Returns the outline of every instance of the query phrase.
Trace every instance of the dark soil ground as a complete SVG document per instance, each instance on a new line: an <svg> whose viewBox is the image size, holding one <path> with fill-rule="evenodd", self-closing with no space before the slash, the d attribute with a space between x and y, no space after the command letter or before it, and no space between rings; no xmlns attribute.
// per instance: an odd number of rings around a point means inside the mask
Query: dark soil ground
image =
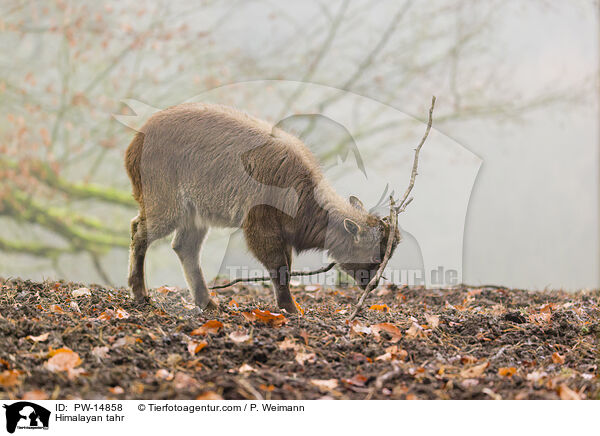
<svg viewBox="0 0 600 436"><path fill-rule="evenodd" d="M372 399L600 399L599 341L600 331L600 292L537 292L491 287L445 290L381 287L368 298L369 304L352 324L346 320L360 292L355 288L298 287L292 291L305 312L302 317L290 315L276 316L261 312L252 313L256 308L276 313L268 287L241 285L218 293L221 313L201 315L192 307L186 290L163 288L152 291L153 306L136 306L126 290L88 286L91 295L73 296L81 284L58 282L37 283L18 280L0 281L0 399L58 399L209 399Z"/></svg>

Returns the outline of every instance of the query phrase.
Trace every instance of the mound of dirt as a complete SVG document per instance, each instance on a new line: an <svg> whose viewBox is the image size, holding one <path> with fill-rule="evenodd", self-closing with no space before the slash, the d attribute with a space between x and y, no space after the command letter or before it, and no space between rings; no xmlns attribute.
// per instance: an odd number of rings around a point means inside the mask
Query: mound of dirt
<svg viewBox="0 0 600 436"><path fill-rule="evenodd" d="M444 290L382 286L369 297L370 307L350 323L346 321L359 294L359 289L303 286L292 290L305 312L302 317L279 312L274 306L268 286L235 286L217 294L221 312L203 315L195 309L186 290L164 287L152 291L152 305L136 305L126 290L71 283L4 280L0 293L0 397L7 399L96 399L107 398L132 399L480 399L600 399L599 355L600 323L600 291L562 292L534 292L496 287L466 288Z"/></svg>

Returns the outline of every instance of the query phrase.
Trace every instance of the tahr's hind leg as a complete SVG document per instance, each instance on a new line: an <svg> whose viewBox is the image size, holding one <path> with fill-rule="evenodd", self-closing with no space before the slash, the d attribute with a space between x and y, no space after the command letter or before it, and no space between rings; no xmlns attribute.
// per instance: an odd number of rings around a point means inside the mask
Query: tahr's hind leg
<svg viewBox="0 0 600 436"><path fill-rule="evenodd" d="M177 229L172 243L172 247L176 253L180 260L188 286L194 297L195 303L200 309L211 310L217 309L218 305L210 298L205 280L199 264L201 246L207 233L208 229L204 228L199 229L194 227L192 228L185 227Z"/></svg>
<svg viewBox="0 0 600 436"><path fill-rule="evenodd" d="M131 238L128 283L132 290L135 299L139 302L146 300L147 296L147 292L145 284L144 271L144 266L145 256L148 246L148 241L145 221L139 214L131 222Z"/></svg>

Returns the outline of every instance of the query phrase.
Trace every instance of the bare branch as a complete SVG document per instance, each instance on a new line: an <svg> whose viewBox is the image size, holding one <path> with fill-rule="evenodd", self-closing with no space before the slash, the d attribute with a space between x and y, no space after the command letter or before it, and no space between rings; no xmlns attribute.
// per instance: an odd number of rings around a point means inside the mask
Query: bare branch
<svg viewBox="0 0 600 436"><path fill-rule="evenodd" d="M349 320L354 319L361 309L367 296L377 285L390 258L392 250L395 235L397 228L397 221L398 215L396 212L394 199L390 195L390 228L384 257L375 275L368 284L360 298L353 312L349 318Z"/></svg>
<svg viewBox="0 0 600 436"><path fill-rule="evenodd" d="M399 202L395 212L399 213L403 212L408 204L413 200L411 199L407 199L414 186L415 181L417 174L419 155L420 151L428 136L432 126L432 117L436 99L434 95L431 102L431 106L429 110L429 117L427 127L425 133L415 151L415 155L413 163L413 167L411 172L411 176L409 184L402 198Z"/></svg>

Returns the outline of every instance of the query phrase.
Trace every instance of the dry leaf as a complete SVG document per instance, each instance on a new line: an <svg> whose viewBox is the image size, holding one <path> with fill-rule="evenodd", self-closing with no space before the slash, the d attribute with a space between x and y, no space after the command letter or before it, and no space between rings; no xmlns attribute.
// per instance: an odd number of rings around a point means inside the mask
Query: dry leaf
<svg viewBox="0 0 600 436"><path fill-rule="evenodd" d="M125 392L123 388L119 386L115 386L108 389L110 393L117 395L123 394Z"/></svg>
<svg viewBox="0 0 600 436"><path fill-rule="evenodd" d="M198 341L190 340L188 343L188 352L193 356L207 346L207 342L205 341Z"/></svg>
<svg viewBox="0 0 600 436"><path fill-rule="evenodd" d="M129 314L123 309L122 308L118 308L115 313L116 318L119 319L125 319L129 318Z"/></svg>
<svg viewBox="0 0 600 436"><path fill-rule="evenodd" d="M514 367L501 367L503 368L499 368L498 373L499 376L510 377L511 377L516 373L517 369Z"/></svg>
<svg viewBox="0 0 600 436"><path fill-rule="evenodd" d="M350 379L342 379L343 382L354 386L360 387L364 387L368 379L368 378L364 376L361 374L356 374Z"/></svg>
<svg viewBox="0 0 600 436"><path fill-rule="evenodd" d="M224 400L221 396L216 393L212 391L207 391L194 398L197 400Z"/></svg>
<svg viewBox="0 0 600 436"><path fill-rule="evenodd" d="M232 298L230 302L227 304L231 307L233 307L238 308L239 306L239 305L236 301L236 300Z"/></svg>
<svg viewBox="0 0 600 436"><path fill-rule="evenodd" d="M434 329L438 327L440 322L439 316L425 313L425 318L427 322L427 323L431 329Z"/></svg>
<svg viewBox="0 0 600 436"><path fill-rule="evenodd" d="M372 332L371 328L363 325L363 324L359 322L361 321L355 320L351 322L350 333L354 335L371 334Z"/></svg>
<svg viewBox="0 0 600 436"><path fill-rule="evenodd" d="M553 363L557 364L561 364L561 365L565 363L565 357L557 352L554 352L551 357L552 357L552 359Z"/></svg>
<svg viewBox="0 0 600 436"><path fill-rule="evenodd" d="M113 348L117 348L128 345L127 346L135 344L137 341L137 339L131 336L126 336L118 339L114 342L113 347Z"/></svg>
<svg viewBox="0 0 600 436"><path fill-rule="evenodd" d="M302 348L297 344L296 344L294 340L290 338L285 338L283 341L278 343L278 348L281 350L292 350L297 351Z"/></svg>
<svg viewBox="0 0 600 436"><path fill-rule="evenodd" d="M160 369L156 371L155 376L157 378L162 380L166 380L168 381L173 380L174 376L172 373L165 369Z"/></svg>
<svg viewBox="0 0 600 436"><path fill-rule="evenodd" d="M239 344L247 342L250 342L251 338L250 334L249 336L245 331L234 331L229 334L229 338L235 343Z"/></svg>
<svg viewBox="0 0 600 436"><path fill-rule="evenodd" d="M484 362L484 363L461 370L460 375L464 378L476 378L482 376L486 369L489 365L488 361Z"/></svg>
<svg viewBox="0 0 600 436"><path fill-rule="evenodd" d="M56 313L60 313L62 314L66 312L58 305L54 304L49 307L50 312Z"/></svg>
<svg viewBox="0 0 600 436"><path fill-rule="evenodd" d="M179 390L186 389L196 389L199 385L198 381L192 377L182 372L178 372L175 376L173 382L175 389Z"/></svg>
<svg viewBox="0 0 600 436"><path fill-rule="evenodd" d="M386 361L399 360L404 361L409 356L406 350L402 349L396 345L394 345L386 348L386 353L378 357L374 360L381 360Z"/></svg>
<svg viewBox="0 0 600 436"><path fill-rule="evenodd" d="M325 380L311 379L310 383L318 387L322 390L331 390L335 389L338 385L338 380L336 379L329 379Z"/></svg>
<svg viewBox="0 0 600 436"><path fill-rule="evenodd" d="M542 371L534 371L526 375L527 380L536 382L548 376L548 374L546 372Z"/></svg>
<svg viewBox="0 0 600 436"><path fill-rule="evenodd" d="M93 355L99 359L103 359L108 357L109 349L109 347L105 346L99 347L101 346L98 346L93 348L91 352L92 354Z"/></svg>
<svg viewBox="0 0 600 436"><path fill-rule="evenodd" d="M402 335L400 329L394 325L390 323L381 323L375 324L370 326L372 332L377 340L381 339L380 332L383 331L387 332L391 337L390 342L395 343L401 339Z"/></svg>
<svg viewBox="0 0 600 436"><path fill-rule="evenodd" d="M223 323L217 320L210 320L198 328L193 330L190 334L191 336L197 335L216 334L223 327Z"/></svg>
<svg viewBox="0 0 600 436"><path fill-rule="evenodd" d="M460 358L462 364L471 364L476 363L478 359L476 357L469 355L465 355Z"/></svg>
<svg viewBox="0 0 600 436"><path fill-rule="evenodd" d="M415 322L413 322L410 328L405 332L407 336L408 337L413 338L420 337L424 337L426 336L424 330L420 325Z"/></svg>
<svg viewBox="0 0 600 436"><path fill-rule="evenodd" d="M18 378L21 372L17 370L5 370L0 373L0 386L7 388L17 385L19 383Z"/></svg>
<svg viewBox="0 0 600 436"><path fill-rule="evenodd" d="M34 390L24 393L22 399L25 400L47 400L48 398L48 394L41 390Z"/></svg>
<svg viewBox="0 0 600 436"><path fill-rule="evenodd" d="M255 370L253 367L246 363L242 364L238 370L239 373L243 374L251 372L256 372L256 368Z"/></svg>
<svg viewBox="0 0 600 436"><path fill-rule="evenodd" d="M241 312L241 314L245 319L246 321L253 322L256 320L256 317L254 313L248 312Z"/></svg>
<svg viewBox="0 0 600 436"><path fill-rule="evenodd" d="M91 291L87 288L83 287L72 291L72 296L74 297L91 296Z"/></svg>
<svg viewBox="0 0 600 436"><path fill-rule="evenodd" d="M55 351L51 358L44 364L46 368L50 371L54 372L63 371L67 371L71 370L80 365L82 361L77 353L67 348L62 348Z"/></svg>
<svg viewBox="0 0 600 436"><path fill-rule="evenodd" d="M36 342L43 342L47 340L49 336L49 333L45 333L38 336L32 336L30 335L25 338L27 339Z"/></svg>
<svg viewBox="0 0 600 436"><path fill-rule="evenodd" d="M156 292L165 295L163 294L173 293L177 292L177 288L173 287L162 286L158 288L157 287Z"/></svg>
<svg viewBox="0 0 600 436"><path fill-rule="evenodd" d="M561 400L579 400L583 399L582 395L568 387L566 384L562 384L558 386L557 391L559 396Z"/></svg>
<svg viewBox="0 0 600 436"><path fill-rule="evenodd" d="M369 306L369 310L372 310L384 312L389 312L390 308L386 305L388 304L375 304L370 307Z"/></svg>
<svg viewBox="0 0 600 436"><path fill-rule="evenodd" d="M275 327L279 327L286 323L287 319L281 314L276 313L272 313L266 310L262 311L258 309L254 309L251 313L255 315L255 319L270 326Z"/></svg>
<svg viewBox="0 0 600 436"><path fill-rule="evenodd" d="M295 359L300 365L304 365L305 362L314 363L316 360L316 354L312 353L298 352L295 357Z"/></svg>

